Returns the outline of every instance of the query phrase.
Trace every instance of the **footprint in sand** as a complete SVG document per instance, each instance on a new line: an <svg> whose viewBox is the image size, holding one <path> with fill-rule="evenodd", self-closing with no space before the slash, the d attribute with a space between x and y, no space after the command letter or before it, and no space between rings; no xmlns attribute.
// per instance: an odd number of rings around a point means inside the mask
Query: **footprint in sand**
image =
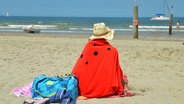
<svg viewBox="0 0 184 104"><path fill-rule="evenodd" d="M152 90L152 88L144 87L140 88L132 87L134 86L129 86L129 90L132 91L137 91L143 93L147 92L148 91Z"/></svg>

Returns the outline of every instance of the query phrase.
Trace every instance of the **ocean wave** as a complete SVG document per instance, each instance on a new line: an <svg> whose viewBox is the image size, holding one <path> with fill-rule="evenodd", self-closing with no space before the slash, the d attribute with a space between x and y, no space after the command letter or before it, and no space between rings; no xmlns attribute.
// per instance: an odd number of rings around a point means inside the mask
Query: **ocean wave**
<svg viewBox="0 0 184 104"><path fill-rule="evenodd" d="M69 28L69 30L77 31L78 30L91 31L93 31L93 28ZM123 29L116 28L112 30L119 31L131 31L133 30L129 28L125 29L121 28Z"/></svg>
<svg viewBox="0 0 184 104"><path fill-rule="evenodd" d="M69 28L69 30L85 30L90 31L94 29L92 28Z"/></svg>
<svg viewBox="0 0 184 104"><path fill-rule="evenodd" d="M51 30L45 29L40 31L42 32L40 33L90 33L93 31L76 30L78 31L74 30ZM150 29L149 30L145 29L139 29L139 32L167 32L170 30L164 30ZM1 29L0 27L0 32L23 32L23 30L22 30L18 29L20 30L10 29ZM132 29L120 29L122 30L118 29L114 31L117 32L132 32ZM184 32L184 30L171 30L174 32Z"/></svg>
<svg viewBox="0 0 184 104"><path fill-rule="evenodd" d="M30 25L8 25L6 26L0 26L0 28L11 28L14 29L12 28L17 29L21 29L26 26L32 26ZM45 29L56 28L56 25L33 25L39 28L40 29Z"/></svg>
<svg viewBox="0 0 184 104"><path fill-rule="evenodd" d="M170 27L168 26L138 26L138 28L153 29L168 29ZM129 25L129 28L133 28L133 25ZM172 28L176 28L176 26L172 26ZM184 28L184 26L180 26L180 28Z"/></svg>
<svg viewBox="0 0 184 104"><path fill-rule="evenodd" d="M71 23L56 23L52 25L54 25L59 26L57 27L64 26L77 26L75 24Z"/></svg>
<svg viewBox="0 0 184 104"><path fill-rule="evenodd" d="M40 28L41 32L53 32L60 33L58 32L73 33L71 32L76 33L91 33L93 30L94 29L90 27L74 26L68 26L68 23L67 25L66 23L67 26L59 26L55 24L56 25L51 24L53 25L33 25L36 26L39 30ZM139 26L139 31L142 32L149 32L147 31L156 32L167 32L169 27L167 26ZM12 24L10 25L0 25L0 31L22 31L23 27L28 26L30 25L20 25ZM129 32L133 31L133 26L131 25L124 27L111 28L113 29L117 32ZM180 32L184 32L184 26L180 26L180 30L179 30ZM178 31L176 28L176 26L173 26L173 31Z"/></svg>

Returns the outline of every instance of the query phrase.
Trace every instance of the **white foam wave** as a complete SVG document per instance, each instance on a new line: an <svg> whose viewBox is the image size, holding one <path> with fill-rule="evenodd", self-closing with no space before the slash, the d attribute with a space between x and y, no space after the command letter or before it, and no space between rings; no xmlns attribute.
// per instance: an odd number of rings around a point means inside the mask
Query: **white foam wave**
<svg viewBox="0 0 184 104"><path fill-rule="evenodd" d="M0 26L0 28L16 28L14 29L20 28L18 29L28 26L32 26L30 25L9 25L5 26ZM57 26L55 25L33 25L39 28L40 29L44 29L55 28Z"/></svg>
<svg viewBox="0 0 184 104"><path fill-rule="evenodd" d="M53 31L44 30L40 32L53 33L91 33L87 31L63 31L65 30L60 31L56 30L56 31L51 30Z"/></svg>
<svg viewBox="0 0 184 104"><path fill-rule="evenodd" d="M140 26L142 25L138 26L138 28L142 28L145 29L143 28L148 29L168 29L170 27L168 26ZM129 25L129 28L133 28L133 25ZM172 28L176 28L176 26L172 26ZM180 26L180 28L184 28L184 26Z"/></svg>
<svg viewBox="0 0 184 104"><path fill-rule="evenodd" d="M59 27L56 25L33 25L37 27L39 27L37 28L41 30L41 32L54 32L59 33L59 32L63 33L61 32L70 33L91 33L93 30L93 28L86 27L82 28L84 27L66 27L62 28L64 27ZM168 32L169 28L168 26L139 26L139 30L137 31L146 32L150 32L148 31L155 32ZM24 26L29 26L27 25L10 25L4 26L5 25L1 26L0 27L0 31L22 31L22 30ZM132 25L128 25L130 26L119 28L121 27L115 28L111 28L113 29L117 32L129 32L133 31L133 27ZM184 32L184 26L180 26L180 30L177 30L175 25L174 27L173 25L173 30L171 31L176 31Z"/></svg>
<svg viewBox="0 0 184 104"><path fill-rule="evenodd" d="M121 28L123 29L113 29L116 31L132 31L132 29L125 29Z"/></svg>
<svg viewBox="0 0 184 104"><path fill-rule="evenodd" d="M69 30L86 30L90 31L94 29L90 28L69 28Z"/></svg>

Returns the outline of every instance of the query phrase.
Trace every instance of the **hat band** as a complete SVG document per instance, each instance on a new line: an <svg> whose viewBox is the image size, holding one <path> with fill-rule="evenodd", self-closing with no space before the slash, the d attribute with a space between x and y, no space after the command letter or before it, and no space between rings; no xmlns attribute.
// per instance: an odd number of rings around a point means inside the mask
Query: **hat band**
<svg viewBox="0 0 184 104"><path fill-rule="evenodd" d="M94 36L103 36L109 33L109 31L103 34L94 34Z"/></svg>

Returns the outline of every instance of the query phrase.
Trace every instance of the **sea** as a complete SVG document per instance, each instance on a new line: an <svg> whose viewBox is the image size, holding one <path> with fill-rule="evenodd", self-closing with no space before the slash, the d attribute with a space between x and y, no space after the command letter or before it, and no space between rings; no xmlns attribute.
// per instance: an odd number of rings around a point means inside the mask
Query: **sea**
<svg viewBox="0 0 184 104"><path fill-rule="evenodd" d="M92 34L93 29L93 25L94 23L103 22L110 28L115 30L115 34L122 35L127 35L132 34L133 29L133 25L132 24L133 18L131 17L38 17L32 16L34 17L18 16L0 16L0 32L18 32L16 33L24 32L23 29L24 26L33 25L40 29L40 34L88 34ZM149 33L149 34L152 33L152 35L159 33L168 34L169 28L169 21L167 20L161 20L163 21L157 20L151 20L150 21L151 17L139 17L139 29L138 29L140 33L145 35ZM180 35L184 35L184 17L174 17L173 19L172 32L176 34L179 33ZM177 21L180 21L180 30L177 29L176 26Z"/></svg>

